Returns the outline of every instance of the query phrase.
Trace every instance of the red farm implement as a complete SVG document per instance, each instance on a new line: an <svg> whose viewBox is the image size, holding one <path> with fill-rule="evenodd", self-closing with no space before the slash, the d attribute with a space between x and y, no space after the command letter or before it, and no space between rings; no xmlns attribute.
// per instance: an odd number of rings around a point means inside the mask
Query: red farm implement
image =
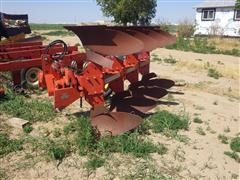
<svg viewBox="0 0 240 180"><path fill-rule="evenodd" d="M48 52L46 52L46 46L44 46L40 40L35 42L16 42L10 43L0 44L0 84L9 79L4 76L3 72L11 72L12 87L20 87L26 84L32 86L38 85L38 73L41 69L41 60L42 54L46 53L51 54L55 54L64 50L61 46L55 46ZM71 53L79 54L77 51L77 47L72 46L66 48L66 54L73 54ZM0 95L5 93L2 86L0 89Z"/></svg>
<svg viewBox="0 0 240 180"><path fill-rule="evenodd" d="M62 53L56 55L46 54L42 56L42 70L39 74L39 83L40 87L47 88L49 95L54 97L55 108L62 109L66 107L78 99L83 97L92 107L90 115L92 126L102 135L109 134L116 135L135 128L143 121L142 117L144 117L145 113L156 107L157 100L167 94L167 89L174 85L173 81L162 79L158 79L155 73L150 73L150 52L155 49L175 42L175 37L163 31L158 27L123 27L119 26L115 27L109 26L66 26L65 28L74 32L80 39L85 49L85 53L77 59L74 54L68 54L66 44L62 41L58 41L54 42L48 46L47 51L51 52L51 49L57 45L62 47ZM113 91L110 107L108 109L105 102L106 86ZM129 88L123 85L126 80L130 82Z"/></svg>

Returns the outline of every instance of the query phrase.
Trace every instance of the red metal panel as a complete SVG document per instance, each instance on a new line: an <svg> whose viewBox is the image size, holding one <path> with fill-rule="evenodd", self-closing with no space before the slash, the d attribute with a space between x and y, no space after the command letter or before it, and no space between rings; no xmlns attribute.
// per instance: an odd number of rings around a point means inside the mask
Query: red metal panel
<svg viewBox="0 0 240 180"><path fill-rule="evenodd" d="M41 57L41 55L45 53L46 49L47 48L41 48L43 49L26 50L22 51L6 52L1 52L0 55L0 59L16 59L20 59L25 58L23 59L30 58L37 58ZM54 47L49 50L49 54L54 54L63 50L63 47ZM77 51L77 47L75 46L72 46L68 47L68 52Z"/></svg>
<svg viewBox="0 0 240 180"><path fill-rule="evenodd" d="M36 58L36 59L20 60L15 61L5 62L0 63L0 72L9 71L15 71L23 69L26 69L32 67L41 67L41 58Z"/></svg>
<svg viewBox="0 0 240 180"><path fill-rule="evenodd" d="M4 51L5 48L12 48L17 47L32 46L37 46L35 45L42 46L43 44L43 42L41 41L37 41L35 42L17 42L2 44L0 44L0 50L1 52Z"/></svg>

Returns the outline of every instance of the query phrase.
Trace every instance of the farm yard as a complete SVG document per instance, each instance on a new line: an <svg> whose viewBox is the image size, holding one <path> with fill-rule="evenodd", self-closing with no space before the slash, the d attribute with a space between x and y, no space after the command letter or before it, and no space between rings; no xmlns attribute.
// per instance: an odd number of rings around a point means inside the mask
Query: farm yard
<svg viewBox="0 0 240 180"><path fill-rule="evenodd" d="M83 101L83 108L79 107L78 101L60 112L54 112L52 104L53 100L49 98L46 91L37 89L32 89L24 96L16 94L9 89L4 97L0 99L0 179L239 179L240 145L239 122L240 118L239 109L240 104L239 81L240 43L238 39L205 38L199 37L194 39L178 38L176 45L154 50L151 54L151 72L155 72L160 78L173 80L176 85L168 90L168 94L158 101L158 106L145 117L144 122L137 130L114 137L96 137L88 120L90 106ZM32 24L33 35L43 35L45 45L56 39L62 39L70 45L78 45L80 50L82 50L78 37L63 29L61 25L40 25ZM22 130L11 127L8 119L15 117L27 120L31 123Z"/></svg>

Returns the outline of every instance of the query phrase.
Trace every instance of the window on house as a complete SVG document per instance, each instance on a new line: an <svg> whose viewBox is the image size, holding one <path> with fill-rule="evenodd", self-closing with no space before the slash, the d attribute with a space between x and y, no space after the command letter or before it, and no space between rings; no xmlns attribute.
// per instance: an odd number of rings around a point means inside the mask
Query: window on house
<svg viewBox="0 0 240 180"><path fill-rule="evenodd" d="M235 10L234 16L234 20L240 21L240 10Z"/></svg>
<svg viewBox="0 0 240 180"><path fill-rule="evenodd" d="M202 12L202 20L205 21L213 21L215 18L215 14L216 10L214 9L203 9Z"/></svg>

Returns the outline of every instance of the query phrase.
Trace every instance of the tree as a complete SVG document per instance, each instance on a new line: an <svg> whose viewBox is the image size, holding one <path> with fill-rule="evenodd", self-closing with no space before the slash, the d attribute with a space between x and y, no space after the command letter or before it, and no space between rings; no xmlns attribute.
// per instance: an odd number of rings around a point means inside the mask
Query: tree
<svg viewBox="0 0 240 180"><path fill-rule="evenodd" d="M135 25L146 25L150 24L152 18L154 18L156 13L157 0L96 0L98 5L100 5L102 11L105 16L114 18L114 22L119 23L126 25L127 23L131 23Z"/></svg>
<svg viewBox="0 0 240 180"><path fill-rule="evenodd" d="M236 9L240 10L240 0L236 0Z"/></svg>

